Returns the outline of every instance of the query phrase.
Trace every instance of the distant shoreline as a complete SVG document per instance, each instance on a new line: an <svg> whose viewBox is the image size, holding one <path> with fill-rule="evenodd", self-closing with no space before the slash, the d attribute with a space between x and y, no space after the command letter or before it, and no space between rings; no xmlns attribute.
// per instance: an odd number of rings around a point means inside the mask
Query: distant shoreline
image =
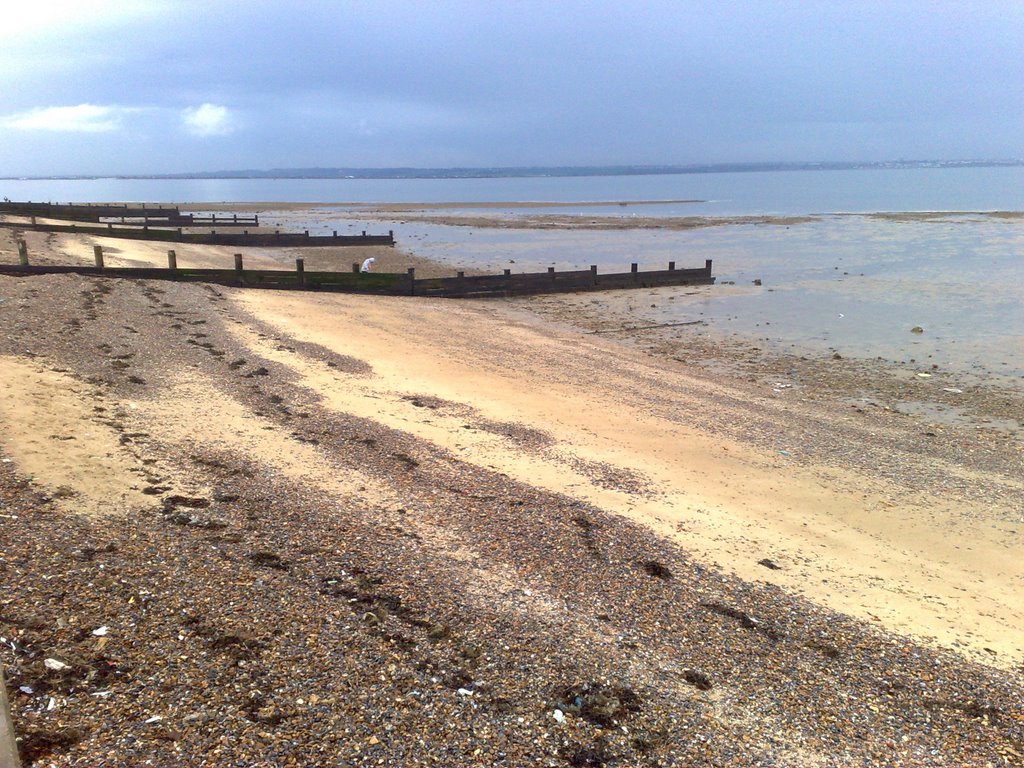
<svg viewBox="0 0 1024 768"><path fill-rule="evenodd" d="M389 180L412 179L472 179L562 177L631 176L800 171L953 169L987 167L1024 167L1024 158L981 160L906 160L866 162L779 162L721 163L686 165L541 166L457 168L297 168L262 170L225 170L171 174L106 174L84 175L0 176L0 181L19 180L91 180L108 179L131 180L175 180L302 179L315 180L372 179Z"/></svg>

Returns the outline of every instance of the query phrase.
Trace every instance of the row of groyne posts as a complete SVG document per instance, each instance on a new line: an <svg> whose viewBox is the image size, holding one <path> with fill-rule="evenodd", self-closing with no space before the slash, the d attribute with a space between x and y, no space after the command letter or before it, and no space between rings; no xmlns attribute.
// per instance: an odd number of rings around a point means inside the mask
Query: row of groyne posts
<svg viewBox="0 0 1024 768"><path fill-rule="evenodd" d="M17 242L19 259L19 265L22 267L31 267L27 242L22 239ZM101 270L105 269L103 245L93 245L95 268ZM177 270L177 259L175 250L167 250L168 270ZM236 254L236 266L241 271L241 254ZM301 266L296 267L301 271ZM301 262L301 258L296 261Z"/></svg>
<svg viewBox="0 0 1024 768"><path fill-rule="evenodd" d="M78 273L131 278L206 282L244 287L337 291L365 293L451 297L483 297L669 286L713 284L712 261L706 260L703 268L677 269L675 262L669 262L666 270L639 270L637 263L630 264L630 272L598 274L598 266L592 265L588 270L556 271L553 266L541 273L514 273L505 268L502 274L468 274L459 270L454 277L432 277L417 279L414 267L404 273L362 272L359 262L352 263L352 272L322 271L307 272L303 258L296 258L294 271L285 269L246 269L242 253L234 254L234 269L178 267L176 250L167 250L167 267L105 267L103 246L93 245L94 265L30 265L26 241L20 240L18 244L20 266L0 265L0 272L11 274Z"/></svg>
<svg viewBox="0 0 1024 768"><path fill-rule="evenodd" d="M241 216L236 214L201 216L182 212L175 206L129 206L125 204L61 204L3 201L0 205L0 215L28 218L28 222L0 220L0 227L50 232L145 240L166 240L196 244L253 247L394 245L394 233L378 234L339 235L337 229L330 235L311 235L308 229L301 233L293 232L236 230L248 226L260 228L259 215ZM183 231L207 227L235 228L235 231L221 232L213 228L208 232Z"/></svg>
<svg viewBox="0 0 1024 768"><path fill-rule="evenodd" d="M207 216L181 212L178 206L148 205L130 206L126 204L63 204L2 201L0 205L0 213L30 218L30 227L38 228L37 218L77 221L104 224L109 227L114 223L140 225L150 225L158 227L222 225L227 227L259 226L259 214L249 216L234 214L229 215L213 213ZM113 218L116 222L105 221Z"/></svg>
<svg viewBox="0 0 1024 768"><path fill-rule="evenodd" d="M26 268L31 267L27 243L24 239L18 241L19 265ZM95 269L100 270L106 270L103 245L94 245L93 250ZM176 250L170 248L167 252L167 271L178 271ZM244 273L243 254L235 254L235 272L241 277ZM112 273L120 274L126 271L153 271L146 268L115 268ZM304 274L304 260L296 257L296 274L300 276ZM354 263L352 272L360 272L360 263ZM42 269L59 271L60 267L47 266ZM77 267L69 266L67 270L73 270ZM221 273L224 270L213 270Z"/></svg>

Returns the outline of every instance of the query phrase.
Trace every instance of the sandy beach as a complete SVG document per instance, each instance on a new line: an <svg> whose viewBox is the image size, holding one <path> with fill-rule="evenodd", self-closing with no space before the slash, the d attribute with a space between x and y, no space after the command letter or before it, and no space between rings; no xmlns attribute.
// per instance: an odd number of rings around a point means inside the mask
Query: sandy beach
<svg viewBox="0 0 1024 768"><path fill-rule="evenodd" d="M1024 616L1019 609L1024 498L1019 434L984 426L1016 410L1020 395L977 387L953 398L975 420L941 425L891 406L910 392L943 398L943 373L903 376L857 360L766 359L741 346L638 338L620 318L619 298L547 298L486 302L346 296L56 275L0 279L0 496L5 542L1 550L0 651L23 755L38 765L598 765L1019 765L1024 758ZM25 233L39 263L90 262L93 244L102 244L109 266L165 265L167 244ZM447 272L396 248L245 251L253 268L290 268L301 255L310 269L343 269L371 254L382 271ZM222 266L237 249L178 245L180 266ZM0 229L0 261L17 260L14 233Z"/></svg>

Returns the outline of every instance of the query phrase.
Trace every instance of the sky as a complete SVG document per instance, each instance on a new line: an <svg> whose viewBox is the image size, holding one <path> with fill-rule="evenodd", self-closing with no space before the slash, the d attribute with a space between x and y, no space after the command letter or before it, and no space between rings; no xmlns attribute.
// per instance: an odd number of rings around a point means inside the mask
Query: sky
<svg viewBox="0 0 1024 768"><path fill-rule="evenodd" d="M473 167L560 165L673 165L750 162L1024 158L1024 0L770 2L577 0L418 0L309 1L221 0L35 0L2 5L4 33L0 54L0 176L136 174L309 167Z"/></svg>

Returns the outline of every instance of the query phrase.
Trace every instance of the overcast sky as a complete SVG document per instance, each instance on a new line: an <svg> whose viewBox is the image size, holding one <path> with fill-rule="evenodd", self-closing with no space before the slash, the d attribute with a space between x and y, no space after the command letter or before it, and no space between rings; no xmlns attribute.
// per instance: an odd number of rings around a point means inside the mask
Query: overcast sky
<svg viewBox="0 0 1024 768"><path fill-rule="evenodd" d="M335 2L69 0L4 3L0 69L0 175L128 174L295 167L593 165L825 160L1024 158L1024 0L836 2L688 2L439 0Z"/></svg>

